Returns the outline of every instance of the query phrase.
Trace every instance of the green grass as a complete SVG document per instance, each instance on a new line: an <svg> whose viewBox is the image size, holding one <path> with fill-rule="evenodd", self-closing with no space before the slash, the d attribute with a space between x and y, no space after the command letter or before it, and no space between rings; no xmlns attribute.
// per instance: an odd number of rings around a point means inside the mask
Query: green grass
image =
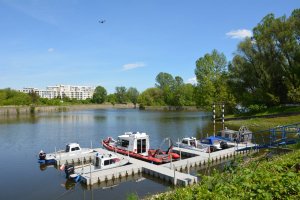
<svg viewBox="0 0 300 200"><path fill-rule="evenodd" d="M232 126L236 126L238 127L244 125L242 126L246 126L250 129L253 128L259 130L267 129L270 128L278 126L296 123L299 123L300 121L300 115L297 115L293 116L280 117L272 118L255 118L243 120L238 120L226 121L226 125Z"/></svg>
<svg viewBox="0 0 300 200"><path fill-rule="evenodd" d="M261 112L256 114L258 116L264 115L277 114L285 113L300 112L300 106L294 106L292 107L275 107L269 108Z"/></svg>
<svg viewBox="0 0 300 200"><path fill-rule="evenodd" d="M174 200L178 199L182 200L203 199L268 199L300 199L300 174L299 170L300 166L300 149L293 152L272 158L268 161L264 156L258 159L253 159L253 161L239 165L236 169L221 173L217 172L210 176L203 176L201 182L190 187L178 188L173 191L153 196L149 199L166 200L170 199Z"/></svg>
<svg viewBox="0 0 300 200"><path fill-rule="evenodd" d="M272 115L288 113L291 113L300 112L300 106L277 106L275 107L274 107L263 109L258 112L252 113L250 112L246 113L234 114L226 115L226 118L240 117L245 116L255 116Z"/></svg>

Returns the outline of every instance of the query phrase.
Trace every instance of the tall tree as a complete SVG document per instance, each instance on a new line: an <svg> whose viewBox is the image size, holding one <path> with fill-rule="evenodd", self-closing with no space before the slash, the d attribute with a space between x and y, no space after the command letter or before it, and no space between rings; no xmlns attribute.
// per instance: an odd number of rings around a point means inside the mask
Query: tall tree
<svg viewBox="0 0 300 200"><path fill-rule="evenodd" d="M160 72L156 77L156 87L162 90L163 98L164 98L164 102L168 105L173 105L173 103L174 93L173 95L174 89L175 81L172 75L168 73Z"/></svg>
<svg viewBox="0 0 300 200"><path fill-rule="evenodd" d="M132 103L133 103L135 108L136 108L136 106L138 99L139 93L137 89L132 87L130 87L127 91L127 96Z"/></svg>
<svg viewBox="0 0 300 200"><path fill-rule="evenodd" d="M127 103L128 100L126 91L127 91L126 87L122 86L121 87L117 87L115 88L116 92L115 93L116 98L116 102L122 104Z"/></svg>
<svg viewBox="0 0 300 200"><path fill-rule="evenodd" d="M171 88L171 87L174 83L174 79L172 75L168 73L160 72L156 77L156 82L158 82L154 85L157 85L155 86L161 89L170 88Z"/></svg>
<svg viewBox="0 0 300 200"><path fill-rule="evenodd" d="M162 106L166 105L164 101L162 90L158 88L149 88L147 89L139 95L138 99L138 103L141 105L146 106Z"/></svg>
<svg viewBox="0 0 300 200"><path fill-rule="evenodd" d="M92 102L95 103L100 104L105 102L107 94L107 92L105 88L101 86L97 86L95 89L92 99Z"/></svg>
<svg viewBox="0 0 300 200"><path fill-rule="evenodd" d="M205 54L204 57L199 58L196 62L196 67L195 72L198 84L197 83L196 94L197 105L203 108L211 109L212 102L222 102L227 100L228 94L226 84L226 78L225 80L226 74L226 69L227 63L225 55L223 53L219 53L217 50L213 50L211 54Z"/></svg>
<svg viewBox="0 0 300 200"><path fill-rule="evenodd" d="M288 19L284 16L277 18L272 14L267 15L253 30L253 37L246 39L239 44L237 52L233 59L232 64L229 70L230 74L229 83L236 96L244 105L255 104L264 104L270 106L288 102L294 102L300 90L300 25L299 21L300 17L300 10L296 8Z"/></svg>

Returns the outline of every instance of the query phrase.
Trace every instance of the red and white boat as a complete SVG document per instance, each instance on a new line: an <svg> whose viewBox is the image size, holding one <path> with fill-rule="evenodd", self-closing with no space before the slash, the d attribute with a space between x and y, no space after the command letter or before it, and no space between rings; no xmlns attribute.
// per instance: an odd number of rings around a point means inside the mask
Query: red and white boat
<svg viewBox="0 0 300 200"><path fill-rule="evenodd" d="M146 161L151 162L156 164L160 164L170 162L171 160L175 160L179 159L180 156L177 154L172 152L172 149L173 145L170 145L167 151L163 151L160 149L150 149L149 146L149 137L150 136L145 133L135 132L126 132L122 135L118 136L118 137L117 141L110 137L102 141L103 146L107 149L124 155L128 155L135 158Z"/></svg>

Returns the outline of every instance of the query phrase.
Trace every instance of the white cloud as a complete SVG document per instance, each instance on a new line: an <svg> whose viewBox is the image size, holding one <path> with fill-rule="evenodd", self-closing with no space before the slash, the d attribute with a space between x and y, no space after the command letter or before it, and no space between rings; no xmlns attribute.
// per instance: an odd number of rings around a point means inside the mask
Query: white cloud
<svg viewBox="0 0 300 200"><path fill-rule="evenodd" d="M194 78L189 78L186 83L196 84L197 82L197 81L196 77L192 77Z"/></svg>
<svg viewBox="0 0 300 200"><path fill-rule="evenodd" d="M53 48L49 48L48 51L50 53L54 52L56 50Z"/></svg>
<svg viewBox="0 0 300 200"><path fill-rule="evenodd" d="M247 37L251 37L252 35L252 34L251 30L243 29L239 29L237 30L233 30L225 34L232 39L243 39Z"/></svg>
<svg viewBox="0 0 300 200"><path fill-rule="evenodd" d="M146 66L145 65L145 63L141 62L138 62L134 63L129 63L122 66L122 71L126 71L142 67Z"/></svg>

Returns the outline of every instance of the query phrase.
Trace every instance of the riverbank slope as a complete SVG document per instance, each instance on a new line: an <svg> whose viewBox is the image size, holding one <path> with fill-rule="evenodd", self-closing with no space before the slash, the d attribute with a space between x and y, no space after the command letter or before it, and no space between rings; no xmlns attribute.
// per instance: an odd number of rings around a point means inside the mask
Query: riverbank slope
<svg viewBox="0 0 300 200"><path fill-rule="evenodd" d="M190 187L181 188L177 188L173 191L152 196L148 198L152 200L185 199L263 199L300 199L300 150L295 150L293 152L270 158L266 156L262 156L258 159L254 159L250 162L241 164L237 167L232 166L222 173L216 172L210 176L202 176L199 183Z"/></svg>

